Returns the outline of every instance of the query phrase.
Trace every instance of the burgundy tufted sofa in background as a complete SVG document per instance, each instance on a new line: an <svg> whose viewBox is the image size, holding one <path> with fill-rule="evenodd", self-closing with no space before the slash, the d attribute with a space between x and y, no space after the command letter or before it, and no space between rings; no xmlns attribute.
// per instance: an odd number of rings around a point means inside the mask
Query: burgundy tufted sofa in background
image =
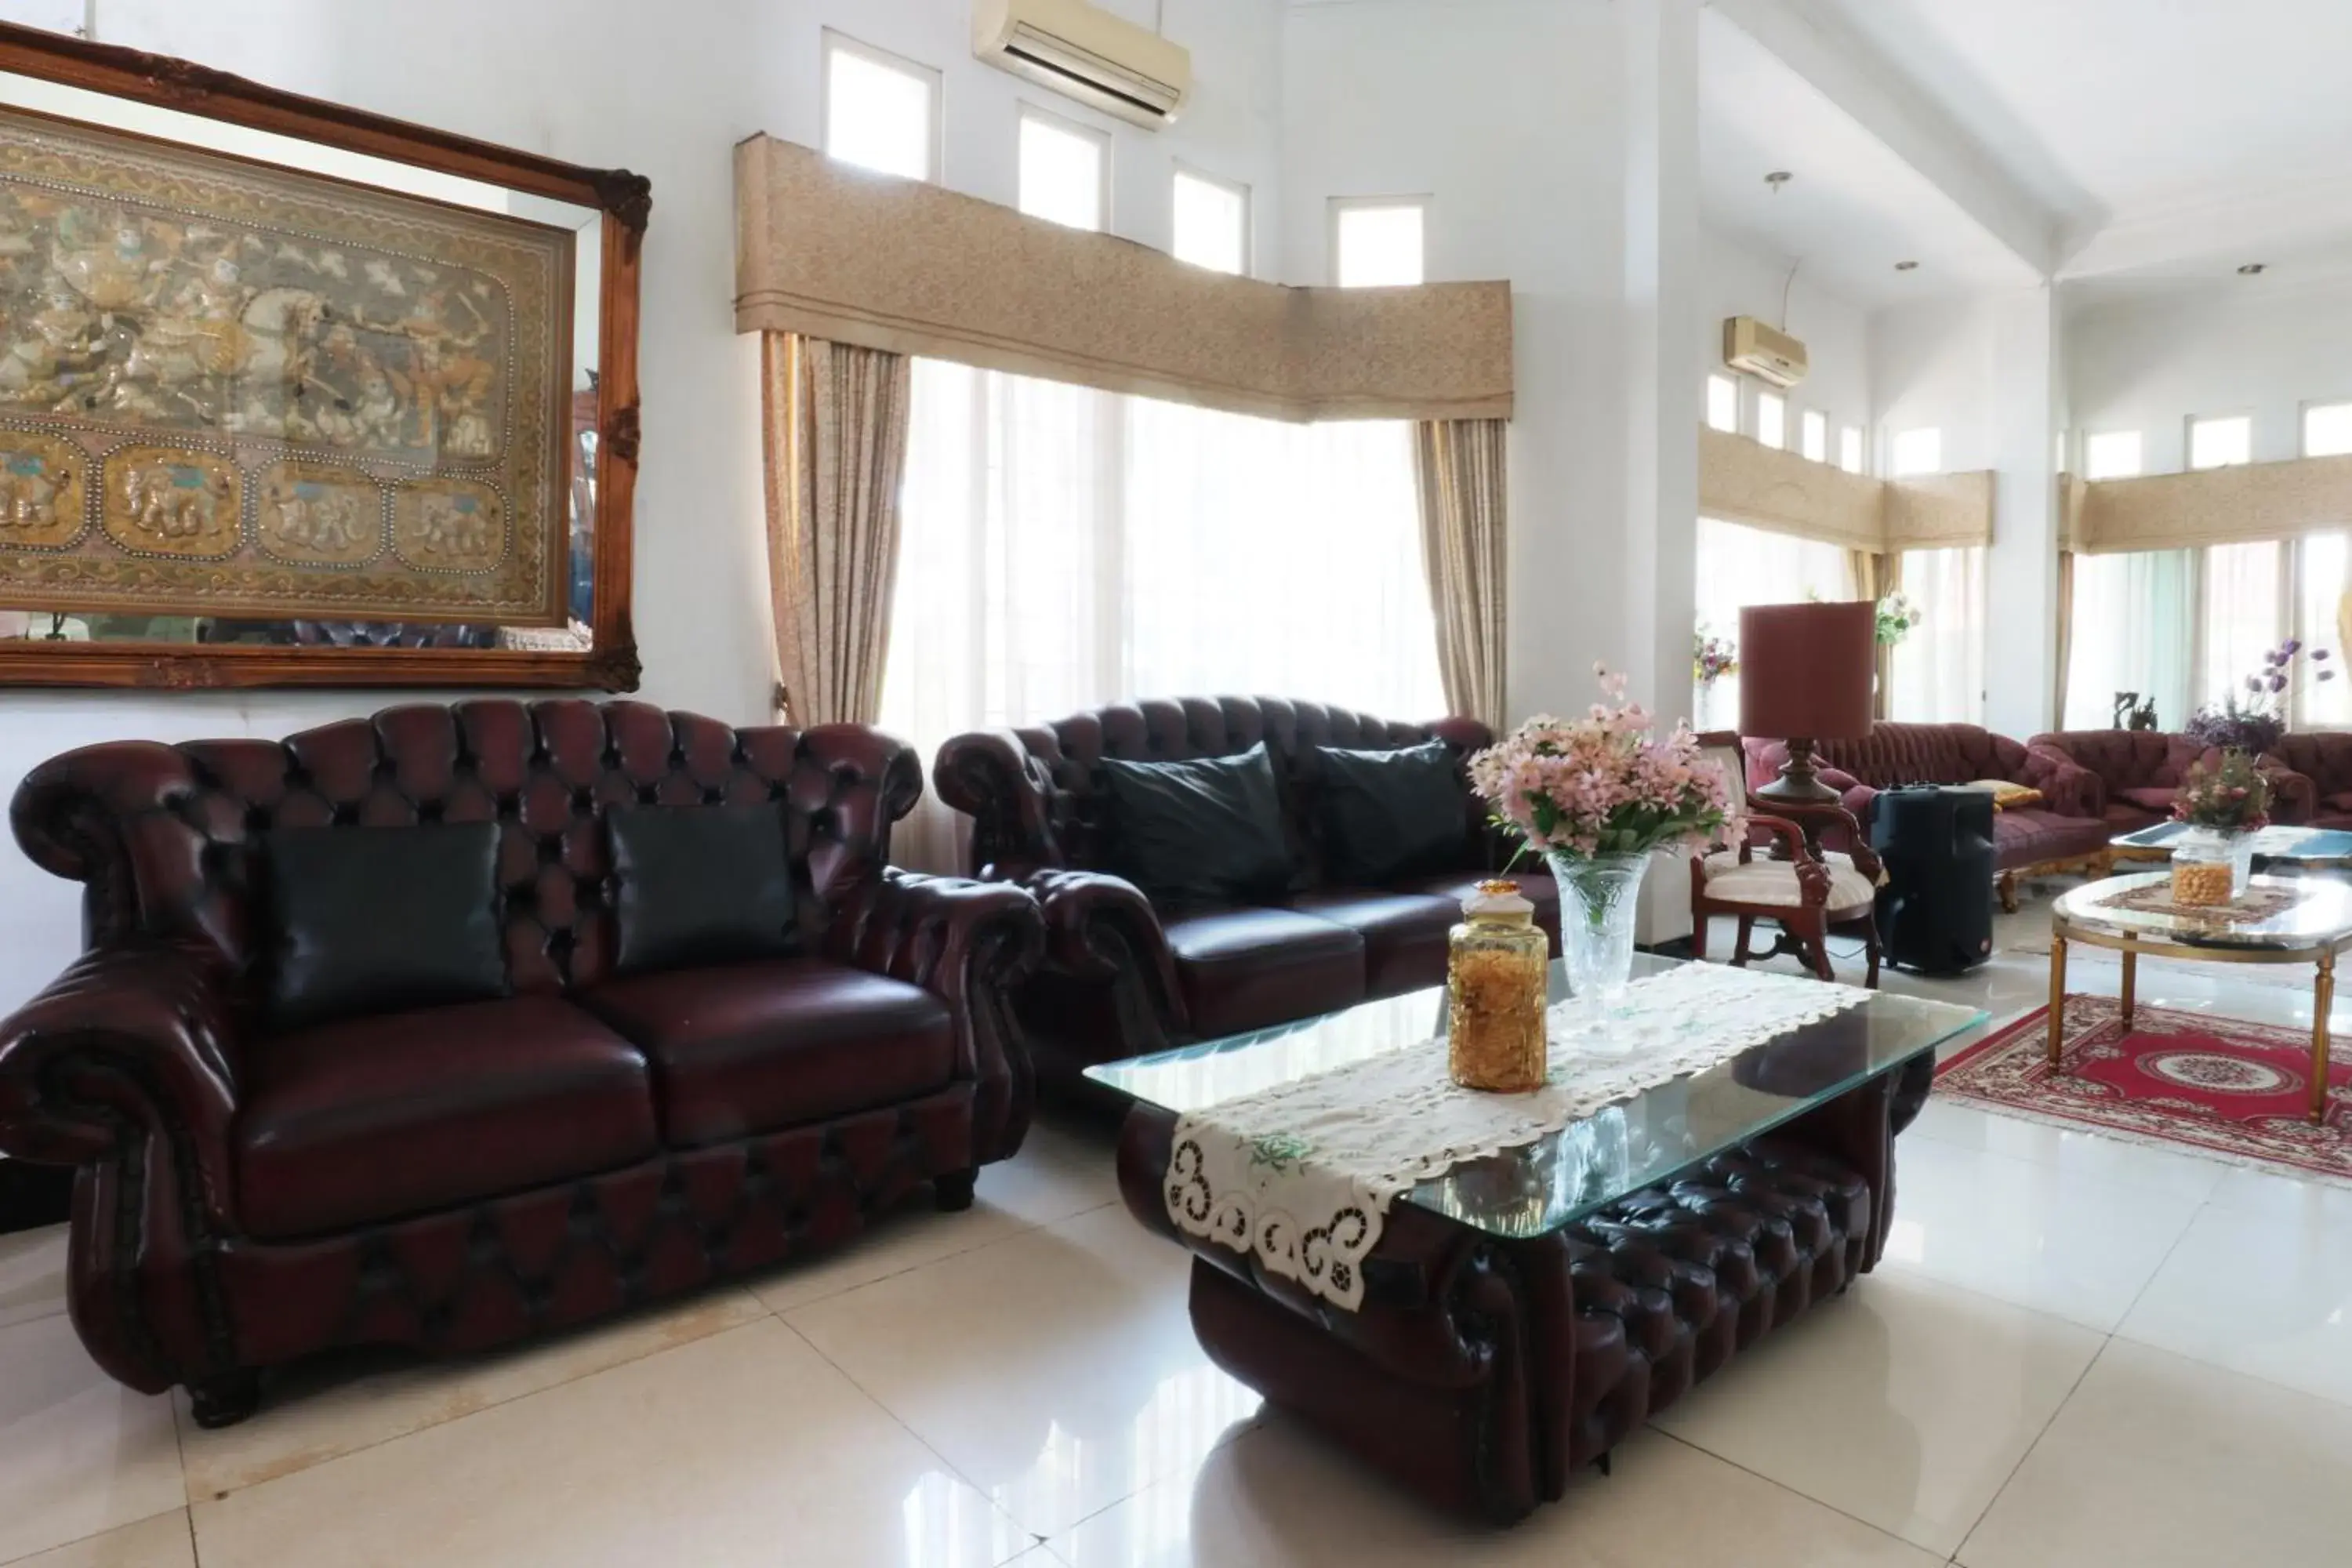
<svg viewBox="0 0 2352 1568"><path fill-rule="evenodd" d="M2288 732L2267 754L2283 805L2301 807L2301 820L2315 826L2352 829L2352 732L2339 731Z"/></svg>
<svg viewBox="0 0 2352 1568"><path fill-rule="evenodd" d="M442 1352L486 1347L690 1289L848 1237L869 1213L931 1186L944 1207L969 1204L975 1168L1015 1151L1030 1116L1030 1082L1004 994L1043 946L1035 904L1015 889L886 869L889 829L920 795L920 764L902 744L863 726L743 729L628 702L489 700L398 708L275 741L103 744L52 759L27 776L11 812L18 842L47 871L84 883L85 956L0 1027L0 1152L78 1168L68 1279L73 1322L96 1362L131 1388L190 1387L200 1423L237 1420L257 1397L257 1371L332 1345L387 1341ZM509 997L266 1033L257 1027L257 836L274 826L436 823L498 822ZM616 978L608 806L764 802L783 813L796 890L799 956Z"/></svg>
<svg viewBox="0 0 2352 1568"><path fill-rule="evenodd" d="M1448 930L1460 919L1460 900L1501 858L1465 778L1461 847L1454 866L1388 889L1333 887L1326 880L1316 832L1317 746L1385 751L1442 739L1462 757L1491 742L1486 726L1464 717L1405 725L1307 702L1228 697L1154 700L1103 707L1037 727L959 735L941 747L933 775L940 798L974 819L971 864L978 876L1024 886L1041 900L1047 929L1047 962L1020 991L1020 1012L1039 1075L1075 1084L1084 1066L1155 1050L1171 1043L1247 1032L1444 982ZM1114 859L1097 779L1099 760L1168 761L1240 753L1264 740L1280 778L1296 874L1280 906L1178 911L1157 910L1135 885L1104 869ZM1517 875L1557 946L1557 889L1539 868Z"/></svg>
<svg viewBox="0 0 2352 1568"><path fill-rule="evenodd" d="M2101 812L2098 779L2065 756L1969 724L1879 722L1864 741L1822 742L1817 749L1822 782L1841 791L1844 806L1867 828L1877 792L1904 784L1958 784L1999 778L2042 792L2041 804L2000 811L1995 815L1995 865L2008 900L2017 875L2092 860L2103 856L2113 832ZM1784 741L1747 740L1751 787L1775 779L1788 754Z"/></svg>
<svg viewBox="0 0 2352 1568"><path fill-rule="evenodd" d="M2116 730L2045 732L2029 742L2033 748L2061 754L2095 775L2100 784L2103 813L2114 833L2131 832L2170 818L2173 798L2190 768L2201 761L2217 761L2218 753L2189 735ZM2273 817L2283 824L2301 824L2310 819L2315 803L2310 782L2299 773L2286 773L2265 759L2265 771L2271 773L2275 789Z"/></svg>

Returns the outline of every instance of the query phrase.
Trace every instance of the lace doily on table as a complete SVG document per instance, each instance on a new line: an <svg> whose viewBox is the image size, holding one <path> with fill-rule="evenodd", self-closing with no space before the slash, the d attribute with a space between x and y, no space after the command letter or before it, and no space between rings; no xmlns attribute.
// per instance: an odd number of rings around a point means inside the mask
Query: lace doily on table
<svg viewBox="0 0 2352 1568"><path fill-rule="evenodd" d="M1462 1163L1528 1144L1652 1087L1707 1069L1780 1034L1867 1002L1871 992L1817 981L1696 963L1635 981L1610 1002L1574 997L1548 1010L1549 1082L1533 1093L1501 1096L1460 1089L1449 1079L1445 1043L1440 1038L1285 1084L1179 1118L1162 1194L1178 1229L1256 1256L1265 1268L1349 1310L1361 1305L1361 1262L1377 1243L1396 1196Z"/></svg>
<svg viewBox="0 0 2352 1568"><path fill-rule="evenodd" d="M2210 921L2219 925L2256 924L2269 920L2301 903L2306 895L2301 889L2252 886L2242 897L2226 905L2191 905L2174 902L2168 882L2151 884L2094 899L2093 903L2116 909Z"/></svg>

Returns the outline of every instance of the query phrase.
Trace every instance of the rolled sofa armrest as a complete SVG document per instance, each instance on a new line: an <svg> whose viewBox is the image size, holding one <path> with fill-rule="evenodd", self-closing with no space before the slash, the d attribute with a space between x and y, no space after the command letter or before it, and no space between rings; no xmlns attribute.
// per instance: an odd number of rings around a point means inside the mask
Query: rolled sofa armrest
<svg viewBox="0 0 2352 1568"><path fill-rule="evenodd" d="M2058 815L2095 818L2104 815L2106 802L2104 782L2098 774L2055 747L2041 744L2028 744L2018 782L2040 791L2050 808Z"/></svg>
<svg viewBox="0 0 2352 1568"><path fill-rule="evenodd" d="M2301 826L2310 823L2318 807L2317 785L2310 777L2281 763L2266 759L2259 764L2262 772L2271 784L2273 792L2273 820L2284 826Z"/></svg>
<svg viewBox="0 0 2352 1568"><path fill-rule="evenodd" d="M1139 888L1121 878L1103 872L1054 868L1033 872L1020 884L1036 899L1045 917L1049 966L1072 978L1117 981L1129 978L1141 986L1145 999L1158 1015L1164 1037L1182 1034L1188 1028L1188 1017L1171 952L1156 910Z"/></svg>
<svg viewBox="0 0 2352 1568"><path fill-rule="evenodd" d="M970 732L953 737L941 745L933 764L933 786L945 805L973 818L972 867L993 878L1013 880L1039 867L1056 863L1060 858L1051 825L1049 792L1044 781L1034 774L1032 755L1011 731L996 730Z"/></svg>
<svg viewBox="0 0 2352 1568"><path fill-rule="evenodd" d="M948 1004L956 1022L958 1078L975 1083L974 1137L976 1158L982 1163L1015 1152L1028 1124L1034 1100L1034 1076L1012 1007L1011 992L1036 966L1044 952L1044 927L1035 901L1017 887L888 868L851 890L833 910L822 951L833 961L919 986Z"/></svg>
<svg viewBox="0 0 2352 1568"><path fill-rule="evenodd" d="M238 1104L238 1026L218 957L191 946L133 941L85 952L51 984L0 1024L0 1152L37 1163L88 1164L112 1157L131 1140L162 1132L188 1152L207 1212L224 1221L233 1213L228 1131Z"/></svg>

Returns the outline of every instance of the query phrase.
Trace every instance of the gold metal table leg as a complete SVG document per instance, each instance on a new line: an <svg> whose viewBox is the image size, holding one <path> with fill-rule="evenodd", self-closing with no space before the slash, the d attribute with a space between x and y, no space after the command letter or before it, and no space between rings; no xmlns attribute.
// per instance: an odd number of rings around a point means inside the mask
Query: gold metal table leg
<svg viewBox="0 0 2352 1568"><path fill-rule="evenodd" d="M2319 955L2315 993L2315 1019L2313 1031L2312 1078L2309 1120L2316 1125L2324 1121L2327 1103L2330 1047L2330 1016L2335 986L2335 954L2331 950Z"/></svg>
<svg viewBox="0 0 2352 1568"><path fill-rule="evenodd" d="M2053 1071L2059 1068L2061 1060L2063 1024L2064 994L2067 957L2067 940L2062 935L2053 935L2051 952L2050 1003L2048 1009L2048 1064Z"/></svg>
<svg viewBox="0 0 2352 1568"><path fill-rule="evenodd" d="M2136 985L2137 951L2126 946L2121 953L2120 1022L2127 1029L2133 1022L2136 1004Z"/></svg>

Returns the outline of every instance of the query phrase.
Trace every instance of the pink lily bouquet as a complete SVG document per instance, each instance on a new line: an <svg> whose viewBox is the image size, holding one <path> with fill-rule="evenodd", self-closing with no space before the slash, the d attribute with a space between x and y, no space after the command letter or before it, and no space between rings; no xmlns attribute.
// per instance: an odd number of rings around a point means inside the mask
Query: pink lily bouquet
<svg viewBox="0 0 2352 1568"><path fill-rule="evenodd" d="M1701 837L1725 826L1736 808L1722 772L1703 763L1696 737L1685 723L1662 739L1643 707L1624 701L1625 677L1597 664L1594 670L1609 700L1594 704L1581 720L1532 717L1502 741L1473 755L1468 763L1473 788L1492 807L1496 824L1547 857L1571 859L1643 855L1657 847Z"/></svg>

